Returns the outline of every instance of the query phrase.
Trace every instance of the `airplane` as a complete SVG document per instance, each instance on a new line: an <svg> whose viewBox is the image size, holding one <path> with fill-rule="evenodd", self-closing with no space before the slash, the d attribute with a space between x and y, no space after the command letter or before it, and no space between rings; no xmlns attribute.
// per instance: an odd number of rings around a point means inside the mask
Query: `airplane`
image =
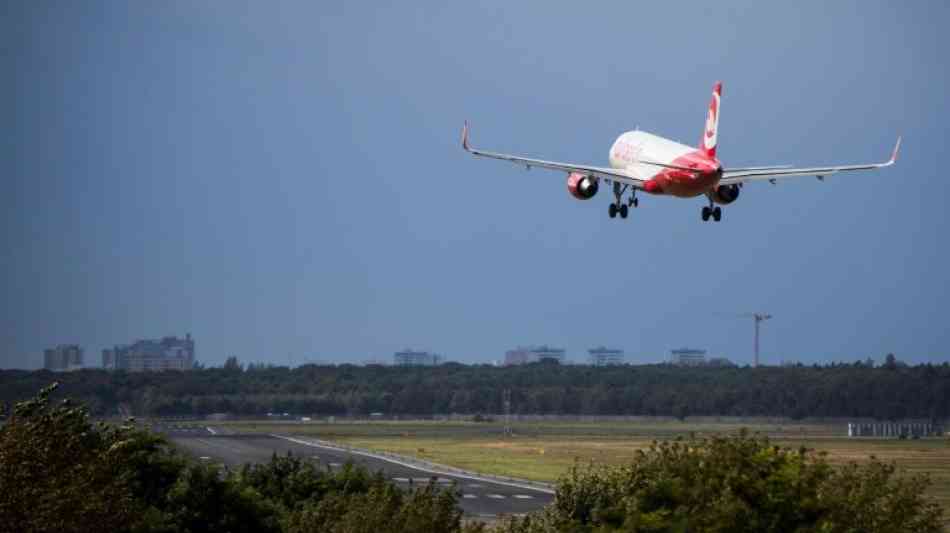
<svg viewBox="0 0 950 533"><path fill-rule="evenodd" d="M826 176L841 172L876 169L891 166L896 160L901 141L899 136L889 160L879 163L802 168L794 168L789 165L724 168L717 156L717 146L722 82L716 82L714 86L705 126L698 149L643 131L627 131L616 139L609 152L609 168L549 161L479 150L470 146L468 121L463 124L462 147L475 156L504 160L524 166L529 170L535 167L567 172L567 189L574 198L585 201L598 193L600 181L612 186L614 199L608 209L609 218L627 218L630 207L638 207L637 191L642 191L649 194L689 198L705 195L709 203L701 209L702 221L720 221L722 217L721 205L727 205L736 201L744 184L753 181L766 180L774 185L778 179L813 175L823 182ZM624 203L623 198L628 190L629 197Z"/></svg>

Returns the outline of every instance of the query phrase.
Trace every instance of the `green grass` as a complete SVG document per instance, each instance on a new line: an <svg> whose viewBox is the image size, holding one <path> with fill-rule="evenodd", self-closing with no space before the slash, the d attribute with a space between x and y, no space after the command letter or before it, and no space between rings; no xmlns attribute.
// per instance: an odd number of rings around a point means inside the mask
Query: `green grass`
<svg viewBox="0 0 950 533"><path fill-rule="evenodd" d="M424 421L337 422L332 424L321 422L229 422L216 424L235 431L276 433L315 437L369 449L397 453L478 472L552 482L577 462L616 465L630 462L637 450L649 446L650 441L694 434L698 435L733 432L743 428L768 435L779 444L795 448L802 446L826 452L829 462L836 464L865 461L874 456L885 461L893 461L908 473L927 473L934 482L928 494L941 504L950 526L950 439L899 440L895 439L853 439L845 437L843 424L797 424L762 422L743 423L739 422L646 420L634 422L539 422L514 424L514 437L505 437L500 423Z"/></svg>

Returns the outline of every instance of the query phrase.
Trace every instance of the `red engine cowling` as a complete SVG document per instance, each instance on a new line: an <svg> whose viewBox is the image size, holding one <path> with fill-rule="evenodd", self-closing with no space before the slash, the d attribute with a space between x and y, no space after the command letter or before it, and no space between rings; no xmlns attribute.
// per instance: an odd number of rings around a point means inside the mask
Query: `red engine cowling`
<svg viewBox="0 0 950 533"><path fill-rule="evenodd" d="M732 185L723 185L719 186L710 193L708 195L715 203L724 205L732 203L739 197L740 191L739 185L734 184Z"/></svg>
<svg viewBox="0 0 950 533"><path fill-rule="evenodd" d="M586 200L595 196L599 188L598 180L586 175L578 173L572 173L568 175L567 186L568 190L573 197L582 200Z"/></svg>

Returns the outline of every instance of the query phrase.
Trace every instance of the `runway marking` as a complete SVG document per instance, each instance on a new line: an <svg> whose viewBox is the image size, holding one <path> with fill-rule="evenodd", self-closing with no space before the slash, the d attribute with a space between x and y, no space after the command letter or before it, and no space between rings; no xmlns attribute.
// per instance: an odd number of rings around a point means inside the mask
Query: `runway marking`
<svg viewBox="0 0 950 533"><path fill-rule="evenodd" d="M483 488L484 486L485 485L474 483L470 484L468 484L467 487L472 488Z"/></svg>
<svg viewBox="0 0 950 533"><path fill-rule="evenodd" d="M400 483L408 483L410 482L409 478L401 477L395 477L394 476L393 481Z"/></svg>
<svg viewBox="0 0 950 533"><path fill-rule="evenodd" d="M453 483L453 480L446 478L438 477L440 478L424 477L415 477L411 478L413 483L420 484L428 484L431 480L438 484L449 484Z"/></svg>
<svg viewBox="0 0 950 533"><path fill-rule="evenodd" d="M533 499L534 497L530 495L524 494L517 494L513 496L513 497L517 499Z"/></svg>
<svg viewBox="0 0 950 533"><path fill-rule="evenodd" d="M206 427L207 431L213 435L216 435L217 433L215 430L210 427Z"/></svg>
<svg viewBox="0 0 950 533"><path fill-rule="evenodd" d="M338 468L342 466L341 463L335 462L332 462L328 463L330 467L334 468Z"/></svg>
<svg viewBox="0 0 950 533"><path fill-rule="evenodd" d="M201 460L211 460L211 457L207 456L202 456L198 458Z"/></svg>
<svg viewBox="0 0 950 533"><path fill-rule="evenodd" d="M496 499L503 499L507 498L503 495L499 494L487 494L488 499L489 498Z"/></svg>
<svg viewBox="0 0 950 533"><path fill-rule="evenodd" d="M468 493L466 493L462 495L463 498L468 499L477 499L478 497L477 495Z"/></svg>
<svg viewBox="0 0 950 533"><path fill-rule="evenodd" d="M528 490L552 495L556 492L551 488L539 487L513 481L487 480L475 474L469 473L453 473L453 478L480 481ZM397 465L414 470L436 474L441 474L441 472L404 461L362 450L351 450L347 452L352 455L358 455L375 459ZM340 451L339 446L331 446L318 442L311 441L278 434L269 434L269 436L302 445L307 446L332 450L336 451Z"/></svg>

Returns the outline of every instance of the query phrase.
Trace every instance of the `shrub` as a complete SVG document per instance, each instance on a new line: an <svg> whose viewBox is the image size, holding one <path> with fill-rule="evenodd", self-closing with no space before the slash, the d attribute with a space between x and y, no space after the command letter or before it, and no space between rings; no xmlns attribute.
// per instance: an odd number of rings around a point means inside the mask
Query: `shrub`
<svg viewBox="0 0 950 533"><path fill-rule="evenodd" d="M575 467L559 481L554 504L535 516L508 521L501 529L508 532L573 531L635 531L788 532L799 531L842 532L934 532L941 531L939 507L922 495L929 482L925 477L898 476L894 466L873 459L868 463L835 469L821 456L803 448L795 450L773 445L767 438L743 434L655 443L639 453L631 464L623 467Z"/></svg>

